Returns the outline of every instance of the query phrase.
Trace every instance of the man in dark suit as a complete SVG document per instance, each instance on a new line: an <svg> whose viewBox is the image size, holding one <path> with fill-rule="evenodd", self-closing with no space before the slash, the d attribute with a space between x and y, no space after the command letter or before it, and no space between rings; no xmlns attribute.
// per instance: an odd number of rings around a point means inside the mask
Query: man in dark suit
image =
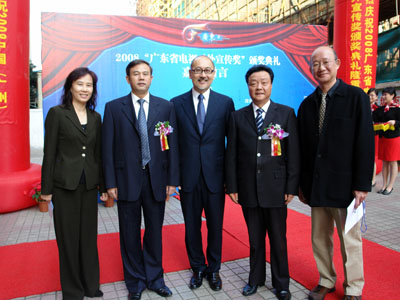
<svg viewBox="0 0 400 300"><path fill-rule="evenodd" d="M347 208L355 197L355 208L363 202L371 188L371 183L374 161L374 137L371 114L368 96L359 88L347 84L336 78L340 62L332 48L328 47L318 47L311 56L311 69L314 77L319 85L314 92L303 101L298 112L298 121L302 164L299 199L311 206L312 222L312 241L313 251L320 277L319 284L309 293L309 300L323 300L326 294L335 290L336 274L333 264L333 236L335 222L341 243L341 247L345 278L344 287L345 294L344 299L353 300L361 298L364 283L362 245L360 223L356 224L346 235L344 231L344 225L347 214Z"/></svg>
<svg viewBox="0 0 400 300"><path fill-rule="evenodd" d="M266 278L266 253L265 238L267 231L270 240L271 256L271 268L273 291L279 299L291 299L289 288L289 277L286 234L287 205L293 198L297 194L300 168L299 161L298 137L295 114L292 108L272 102L270 98L274 76L273 71L265 65L256 65L249 69L245 77L252 100L252 104L232 113L229 124L226 160L227 191L234 202L241 204L244 217L248 228L250 247L250 271L248 283L243 289L243 295L248 296L256 293L258 286L263 286Z"/></svg>
<svg viewBox="0 0 400 300"><path fill-rule="evenodd" d="M148 91L152 80L152 67L144 60L135 60L128 64L126 71L126 79L132 90L130 94L107 103L105 108L103 130L103 162L105 174L105 183L109 196L118 199L118 212L120 228L120 239L125 281L131 300L140 299L142 291L147 288L164 297L173 295L163 280L162 257L162 229L165 207L165 202L179 184L178 153L176 119L173 105L169 101L150 95ZM173 132L167 135L170 150L162 151L161 146L159 132L156 128L157 122L167 122L173 127ZM142 208L144 217L145 229L143 240L143 249L141 242L141 212Z"/></svg>
<svg viewBox="0 0 400 300"><path fill-rule="evenodd" d="M222 229L225 198L224 189L224 167L225 139L228 121L230 112L234 111L234 105L231 98L213 91L210 87L215 75L215 67L211 59L206 56L198 56L192 61L189 75L193 83L193 88L188 92L176 97L171 100L175 107L179 131L181 190L181 202L185 223L185 237L186 247L193 274L189 286L192 290L201 286L203 277L208 279L211 289L217 291L221 289L222 283L219 273L221 263ZM203 208L206 216L208 233L207 256L208 267L203 253L201 229Z"/></svg>

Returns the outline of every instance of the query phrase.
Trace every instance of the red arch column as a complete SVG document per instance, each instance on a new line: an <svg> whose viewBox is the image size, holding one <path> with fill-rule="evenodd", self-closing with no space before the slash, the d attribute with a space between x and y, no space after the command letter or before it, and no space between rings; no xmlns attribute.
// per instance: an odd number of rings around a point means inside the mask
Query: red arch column
<svg viewBox="0 0 400 300"><path fill-rule="evenodd" d="M351 1L341 0L335 0L334 38L334 47L341 61L341 65L338 71L338 77L342 79L349 84L360 87L366 91L371 87L375 87L376 75L376 66L378 27L379 5L379 1L363 0L355 0Z"/></svg>
<svg viewBox="0 0 400 300"><path fill-rule="evenodd" d="M29 124L29 0L0 0L0 135L1 139L0 148L0 188L1 194L0 213L13 211L35 205L29 194L34 184L40 181L40 165L30 164Z"/></svg>

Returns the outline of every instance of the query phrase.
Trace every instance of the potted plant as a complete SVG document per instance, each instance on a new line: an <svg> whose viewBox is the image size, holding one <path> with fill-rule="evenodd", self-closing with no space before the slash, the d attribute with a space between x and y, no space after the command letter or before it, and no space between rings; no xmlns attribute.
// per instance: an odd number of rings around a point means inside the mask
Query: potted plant
<svg viewBox="0 0 400 300"><path fill-rule="evenodd" d="M107 200L104 202L104 206L107 207L113 207L114 205L114 199L109 196Z"/></svg>
<svg viewBox="0 0 400 300"><path fill-rule="evenodd" d="M30 193L30 195L34 201L35 200L38 203L40 212L47 212L48 210L48 205L46 201L41 199L41 183L39 182L35 184L34 184L32 189Z"/></svg>

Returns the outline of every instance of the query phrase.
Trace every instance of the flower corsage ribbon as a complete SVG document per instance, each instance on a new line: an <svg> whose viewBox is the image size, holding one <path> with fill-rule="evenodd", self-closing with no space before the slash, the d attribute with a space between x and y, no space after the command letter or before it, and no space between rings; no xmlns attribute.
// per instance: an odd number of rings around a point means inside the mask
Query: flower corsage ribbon
<svg viewBox="0 0 400 300"><path fill-rule="evenodd" d="M169 121L160 122L162 121L160 121L155 125L155 129L154 136L160 136L161 150L162 151L169 150L169 148L167 136L171 134L173 132L173 128L174 127L170 126Z"/></svg>
<svg viewBox="0 0 400 300"><path fill-rule="evenodd" d="M279 124L274 124L270 123L268 127L264 129L262 137L262 139L271 139L271 156L281 156L281 145L280 140L281 140L286 137L289 136L289 133L285 132L281 127Z"/></svg>

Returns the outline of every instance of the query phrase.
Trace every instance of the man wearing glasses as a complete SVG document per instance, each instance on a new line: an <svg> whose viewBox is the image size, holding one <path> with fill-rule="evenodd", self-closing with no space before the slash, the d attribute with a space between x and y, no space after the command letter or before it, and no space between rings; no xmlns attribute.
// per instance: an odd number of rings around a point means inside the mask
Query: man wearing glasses
<svg viewBox="0 0 400 300"><path fill-rule="evenodd" d="M335 223L340 240L345 279L343 284L344 290L344 300L361 300L364 283L362 245L360 222L345 234L344 225L347 214L347 208L354 198L356 209L364 201L371 186L374 158L374 139L370 106L368 96L359 88L347 84L336 77L341 62L332 48L324 46L316 49L311 56L311 71L318 85L314 92L303 101L298 111L298 124L301 155L300 200L311 206L312 233L312 242L313 252L320 278L318 284L310 292L308 300L321 300L325 298L326 294L335 291L336 273L333 263L333 236Z"/></svg>
<svg viewBox="0 0 400 300"><path fill-rule="evenodd" d="M222 231L225 198L224 189L224 165L225 141L229 116L234 109L234 105L231 98L216 92L210 89L216 73L214 64L208 56L199 56L192 60L189 75L194 87L189 91L176 97L171 100L175 107L179 133L178 138L180 154L180 164L181 204L185 222L185 237L186 247L193 274L189 284L190 289L200 288L202 281L205 276L209 282L211 289L217 291L222 288L222 282L219 273L221 263ZM203 251L201 230L203 209L205 214L208 233L207 258L208 266Z"/></svg>

